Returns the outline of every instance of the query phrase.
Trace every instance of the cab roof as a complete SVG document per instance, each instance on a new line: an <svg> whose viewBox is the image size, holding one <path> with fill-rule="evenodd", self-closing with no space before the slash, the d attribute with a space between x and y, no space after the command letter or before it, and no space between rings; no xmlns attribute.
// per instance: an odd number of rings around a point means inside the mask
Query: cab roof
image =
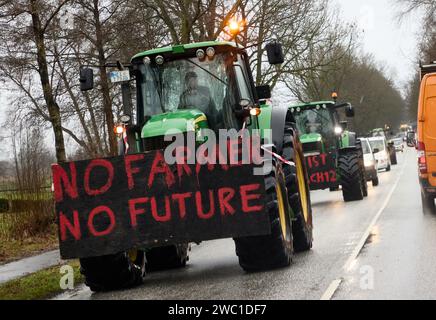
<svg viewBox="0 0 436 320"><path fill-rule="evenodd" d="M319 101L317 102L300 103L293 105L290 106L293 107L298 107L302 108L307 107L315 107L319 105L333 105L336 103L332 101Z"/></svg>
<svg viewBox="0 0 436 320"><path fill-rule="evenodd" d="M132 57L132 61L134 59L151 55L169 53L182 53L187 50L207 47L226 46L233 48L240 48L236 44L232 42L220 41L207 41L203 42L194 43L169 46L163 47L144 51L139 53Z"/></svg>

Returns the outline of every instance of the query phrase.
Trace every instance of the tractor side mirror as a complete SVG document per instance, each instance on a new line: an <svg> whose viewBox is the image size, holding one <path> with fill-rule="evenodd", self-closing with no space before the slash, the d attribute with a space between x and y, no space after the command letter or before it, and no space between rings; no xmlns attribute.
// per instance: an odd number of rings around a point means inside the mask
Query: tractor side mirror
<svg viewBox="0 0 436 320"><path fill-rule="evenodd" d="M284 56L282 46L279 42L274 41L269 43L268 43L265 48L267 52L268 60L271 65L278 65L283 63L284 61Z"/></svg>
<svg viewBox="0 0 436 320"><path fill-rule="evenodd" d="M256 87L257 98L260 100L264 100L272 98L271 97L271 89L269 85L262 85Z"/></svg>
<svg viewBox="0 0 436 320"><path fill-rule="evenodd" d="M340 125L342 129L342 131L346 131L346 130L348 126L348 122L346 121L342 121L341 120Z"/></svg>
<svg viewBox="0 0 436 320"><path fill-rule="evenodd" d="M93 69L89 68L81 68L80 71L80 90L82 91L86 91L90 90L94 88L94 84Z"/></svg>
<svg viewBox="0 0 436 320"><path fill-rule="evenodd" d="M345 111L346 117L351 118L355 116L355 113L354 108L350 103L345 109Z"/></svg>

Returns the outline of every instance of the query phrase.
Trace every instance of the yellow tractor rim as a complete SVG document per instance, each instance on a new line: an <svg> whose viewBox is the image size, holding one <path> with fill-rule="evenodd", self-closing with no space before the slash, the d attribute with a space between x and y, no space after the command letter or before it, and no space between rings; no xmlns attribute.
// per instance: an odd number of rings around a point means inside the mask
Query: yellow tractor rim
<svg viewBox="0 0 436 320"><path fill-rule="evenodd" d="M135 262L137 260L138 254L138 250L136 249L130 249L128 252L128 256L131 262Z"/></svg>
<svg viewBox="0 0 436 320"><path fill-rule="evenodd" d="M279 184L277 182L276 186L276 190L278 206L280 223L282 232L284 239L286 239L287 230L286 217L286 213L283 196L281 188Z"/></svg>
<svg viewBox="0 0 436 320"><path fill-rule="evenodd" d="M304 218L306 222L308 221L309 213L308 214L307 196L307 192L306 188L304 171L303 166L301 159L298 154L297 154L295 162L296 164L297 176L299 189L300 201L302 208Z"/></svg>

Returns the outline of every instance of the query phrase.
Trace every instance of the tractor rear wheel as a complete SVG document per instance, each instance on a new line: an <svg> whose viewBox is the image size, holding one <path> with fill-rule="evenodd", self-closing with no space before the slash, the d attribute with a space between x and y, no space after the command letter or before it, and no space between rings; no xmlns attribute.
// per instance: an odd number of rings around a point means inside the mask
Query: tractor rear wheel
<svg viewBox="0 0 436 320"><path fill-rule="evenodd" d="M379 185L379 178L377 177L372 180L372 184L374 187Z"/></svg>
<svg viewBox="0 0 436 320"><path fill-rule="evenodd" d="M310 250L312 246L313 237L312 232L312 210L310 198L310 190L308 184L307 173L304 164L305 159L301 148L298 143L297 137L294 130L291 125L286 125L285 132L282 156L287 160L294 162L296 165L284 165L283 170L285 177L289 203L296 219L292 222L293 240L293 247L296 252L300 252Z"/></svg>
<svg viewBox="0 0 436 320"><path fill-rule="evenodd" d="M359 163L359 156L357 152L348 152L339 156L338 163L338 169L341 181L343 196L345 202L361 200L364 198L364 193L362 181L363 177L363 173L361 167Z"/></svg>
<svg viewBox="0 0 436 320"><path fill-rule="evenodd" d="M145 268L145 252L140 250L133 249L128 252L121 253L96 257L84 258L80 259L80 271L85 278L85 283L92 291L96 292L130 288L139 285L143 283L146 271Z"/></svg>
<svg viewBox="0 0 436 320"><path fill-rule="evenodd" d="M397 158L396 151L394 147L392 147L389 152L390 154L390 161L392 165L397 165L398 161L397 163Z"/></svg>
<svg viewBox="0 0 436 320"><path fill-rule="evenodd" d="M146 255L147 262L146 267L147 272L178 268L185 267L189 257L190 246L187 242L182 244L172 245L168 246L151 248L152 249L147 250Z"/></svg>
<svg viewBox="0 0 436 320"><path fill-rule="evenodd" d="M364 174L362 174L362 188L363 196L366 197L368 196L368 187L366 179ZM365 169L364 168L360 170L362 170L363 173Z"/></svg>
<svg viewBox="0 0 436 320"><path fill-rule="evenodd" d="M292 223L288 213L290 208L287 197L284 175L280 165L276 164L273 159L271 172L265 176L266 202L266 207L270 218L271 232L269 235L234 238L235 246L240 265L245 271L250 272L273 269L288 266L291 261L293 253L292 228Z"/></svg>

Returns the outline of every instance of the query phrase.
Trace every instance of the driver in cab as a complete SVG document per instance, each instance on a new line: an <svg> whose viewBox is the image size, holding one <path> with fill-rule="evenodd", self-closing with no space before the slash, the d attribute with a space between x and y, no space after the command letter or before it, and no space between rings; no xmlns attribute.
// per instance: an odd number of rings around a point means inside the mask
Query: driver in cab
<svg viewBox="0 0 436 320"><path fill-rule="evenodd" d="M214 101L211 96L209 89L208 87L198 85L198 77L196 73L192 71L186 73L185 80L185 91L181 94L178 109L183 109L194 108L199 110L205 114L208 119L210 125L213 127L217 114L217 110Z"/></svg>

